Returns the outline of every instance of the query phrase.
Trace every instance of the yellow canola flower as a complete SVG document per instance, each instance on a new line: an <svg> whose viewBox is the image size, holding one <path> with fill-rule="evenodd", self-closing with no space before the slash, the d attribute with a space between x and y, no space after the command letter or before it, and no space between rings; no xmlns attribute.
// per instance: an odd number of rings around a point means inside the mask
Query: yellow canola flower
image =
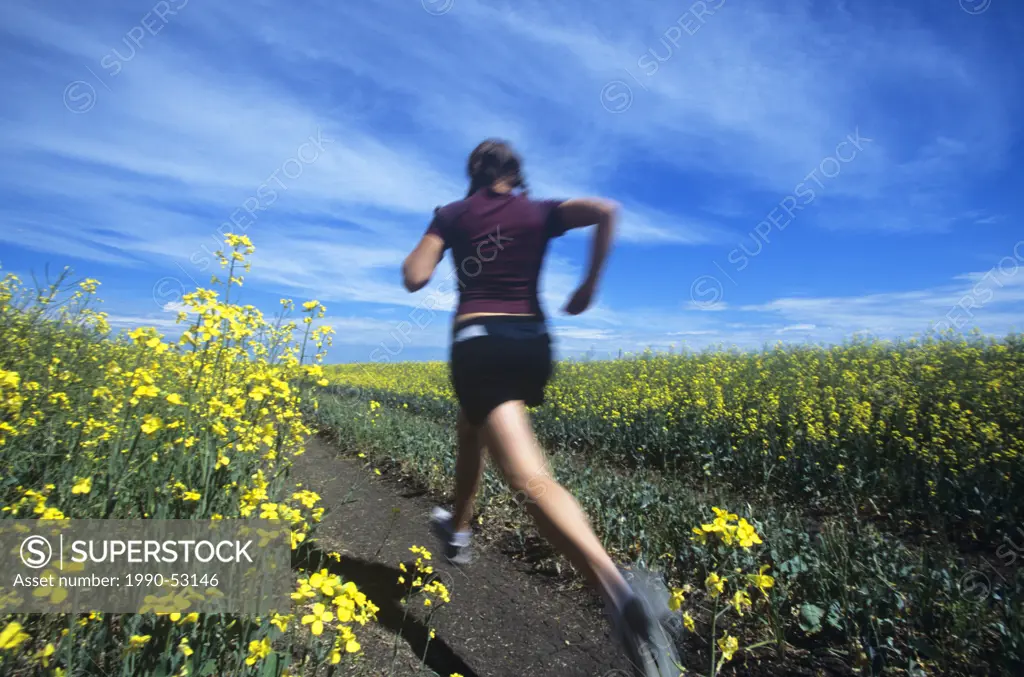
<svg viewBox="0 0 1024 677"><path fill-rule="evenodd" d="M146 435L151 435L163 427L163 421L159 416L153 415L147 415L144 420L141 429Z"/></svg>
<svg viewBox="0 0 1024 677"><path fill-rule="evenodd" d="M9 622L0 633L0 650L13 650L31 638L27 633L23 632L23 627L20 623L14 622Z"/></svg>
<svg viewBox="0 0 1024 677"><path fill-rule="evenodd" d="M330 575L325 568L320 571L311 575L309 579L309 585L314 589L329 597L335 595L335 589L341 586L341 580L335 575Z"/></svg>
<svg viewBox="0 0 1024 677"><path fill-rule="evenodd" d="M726 662L731 660L736 652L739 648L738 640L735 636L727 635L718 640L717 644L722 654L722 662Z"/></svg>
<svg viewBox="0 0 1024 677"><path fill-rule="evenodd" d="M79 282L79 286L82 291L89 294L94 293L97 289L101 282L92 278L88 278Z"/></svg>
<svg viewBox="0 0 1024 677"><path fill-rule="evenodd" d="M669 608L673 611L678 611L681 607L685 600L683 588L673 588L671 591L671 596L669 600Z"/></svg>
<svg viewBox="0 0 1024 677"><path fill-rule="evenodd" d="M750 607L752 603L750 598L746 591L738 590L734 594L731 603L738 615L743 616L743 607Z"/></svg>
<svg viewBox="0 0 1024 677"><path fill-rule="evenodd" d="M768 597L767 590L774 586L774 578L771 576L764 573L770 568L770 565L761 565L757 574L749 574L747 577L751 584L755 586L766 598Z"/></svg>
<svg viewBox="0 0 1024 677"><path fill-rule="evenodd" d="M313 607L311 613L303 616L301 620L302 625L311 625L311 631L314 635L318 635L322 634L324 627L324 623L328 623L334 619L333 612L326 610L325 604L317 603Z"/></svg>
<svg viewBox="0 0 1024 677"><path fill-rule="evenodd" d="M288 622L292 619L292 615L283 615L275 613L270 622L282 632L286 631L288 626Z"/></svg>
<svg viewBox="0 0 1024 677"><path fill-rule="evenodd" d="M271 647L269 639L265 638L261 640L252 640L249 644L249 654L245 661L247 665L251 666L270 655Z"/></svg>
<svg viewBox="0 0 1024 677"><path fill-rule="evenodd" d="M736 536L742 548L749 548L755 544L761 544L762 540L755 530L753 526L744 519L740 519L739 523L736 528Z"/></svg>
<svg viewBox="0 0 1024 677"><path fill-rule="evenodd" d="M705 580L706 589L711 597L715 598L724 592L724 587L728 579L721 577L716 573L711 573Z"/></svg>
<svg viewBox="0 0 1024 677"><path fill-rule="evenodd" d="M47 645L35 653L34 658L44 667L49 667L49 661L56 651L55 646L51 643L47 643Z"/></svg>
<svg viewBox="0 0 1024 677"><path fill-rule="evenodd" d="M152 639L151 635L131 635L129 641L125 649L126 653L133 653L140 650Z"/></svg>

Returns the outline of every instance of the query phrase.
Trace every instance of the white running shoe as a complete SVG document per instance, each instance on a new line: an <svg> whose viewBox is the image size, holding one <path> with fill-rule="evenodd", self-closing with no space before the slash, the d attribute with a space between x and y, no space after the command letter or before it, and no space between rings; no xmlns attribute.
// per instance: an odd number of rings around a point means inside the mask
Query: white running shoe
<svg viewBox="0 0 1024 677"><path fill-rule="evenodd" d="M454 564L462 566L470 564L473 560L474 556L470 542L471 531L455 532L452 523L452 514L440 507L434 507L431 513L430 519L432 531L442 544L442 553L448 560Z"/></svg>
<svg viewBox="0 0 1024 677"><path fill-rule="evenodd" d="M636 677L680 677L682 666L671 629L673 615L668 607L669 594L663 582L650 572L627 570L621 570L633 593L621 609L609 609L614 633L624 648Z"/></svg>

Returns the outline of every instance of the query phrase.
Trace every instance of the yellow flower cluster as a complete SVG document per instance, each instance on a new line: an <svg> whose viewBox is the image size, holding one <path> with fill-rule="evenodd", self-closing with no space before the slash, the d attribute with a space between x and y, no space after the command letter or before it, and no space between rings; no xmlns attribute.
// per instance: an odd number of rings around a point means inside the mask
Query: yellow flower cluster
<svg viewBox="0 0 1024 677"><path fill-rule="evenodd" d="M351 581L343 583L337 575L329 574L328 569L323 569L299 580L297 590L292 593L292 599L307 602L311 599L324 599L335 606L337 617L340 623L356 622L362 625L374 618L378 609ZM308 622L303 619L303 625Z"/></svg>
<svg viewBox="0 0 1024 677"><path fill-rule="evenodd" d="M320 302L284 303L279 317L265 317L258 308L232 301L254 248L247 236L227 235L227 248L217 256L227 271L223 289L199 289L180 297L180 337L170 340L151 326L113 335L106 314L95 310L97 280L71 281L68 269L48 288L41 291L24 285L14 274L0 278L0 480L21 477L23 483L0 482L1 515L8 518L229 519L252 517L279 520L289 526L293 550L306 540L324 514L318 493L297 487L289 492L288 471L311 432L303 418L306 407L316 407L315 387L326 384L322 363L331 339L332 328L313 325L326 311ZM204 634L185 636L173 629L199 622L189 591L147 598L142 620L116 624L136 631L120 638L93 626L99 614L77 620L76 642L95 642L92 650L114 656L116 646L125 660L138 667L156 644L186 659L198 650ZM61 655L60 642L45 640L62 629L43 618L5 616L0 634L0 671L34 672L30 665L48 667ZM367 623L378 610L354 585L322 572L299 581L300 590L316 588L313 595L331 602L331 612L313 607L304 617L330 614L341 623ZM250 666L272 654L270 627L284 631L291 616L274 615L255 637L238 634L239 652L247 646ZM350 627L341 625L334 648L348 654L360 650ZM235 648L226 646L214 653L234 662ZM18 656L19 647L30 641L35 653ZM56 588L42 590L48 595L67 594ZM226 661L216 672L235 668Z"/></svg>
<svg viewBox="0 0 1024 677"><path fill-rule="evenodd" d="M712 507L715 517L712 523L704 523L692 529L692 539L704 547L708 560L708 572L704 582L704 592L711 601L710 633L714 638L716 629L723 615L731 608L739 617L755 605L748 590L757 589L767 604L769 598L768 592L775 584L774 578L766 573L770 565L762 565L756 574L742 575L742 568L732 568L732 573L741 574L730 586L730 578L725 575L737 552L747 552L752 546L763 542L754 528L746 519L719 507ZM718 674L725 662L731 660L740 647L738 638L727 633L717 639L718 657L712 652L712 665L708 675ZM681 588L672 588L668 605L672 611L683 611L683 624L689 632L696 632L696 621L685 608L687 594L693 593L693 587L687 585ZM768 643L762 642L744 647L750 649ZM727 587L733 588L731 599L727 595Z"/></svg>
<svg viewBox="0 0 1024 677"><path fill-rule="evenodd" d="M433 558L429 550L424 547L414 545L408 549L418 556L413 565L414 569L412 581L408 582L409 588L408 599L415 595L423 595L423 606L430 607L435 605L438 600L442 603L450 603L450 594L446 586L435 577L431 578L434 573L433 566L427 563ZM409 571L404 563L399 563L399 568L403 574L398 577L398 584L407 584L407 580L404 574Z"/></svg>
<svg viewBox="0 0 1024 677"><path fill-rule="evenodd" d="M756 544L761 544L762 540L752 525L744 518L740 518L736 515L716 507L712 507L716 517L712 523L706 523L693 528L693 540L703 544L707 542L709 535L717 536L726 546L735 544L743 548L748 549Z"/></svg>
<svg viewBox="0 0 1024 677"><path fill-rule="evenodd" d="M3 513L10 513L10 517L20 517L27 519L28 515L23 515L22 511L31 505L33 514L39 519L50 520L61 520L66 519L65 515L57 508L47 504L49 496L57 487L53 484L45 484L40 492L19 486L14 489L21 495L0 509Z"/></svg>
<svg viewBox="0 0 1024 677"><path fill-rule="evenodd" d="M371 425L376 425L382 413L380 410L382 406L381 403L375 400L370 400L369 405L369 418Z"/></svg>
<svg viewBox="0 0 1024 677"><path fill-rule="evenodd" d="M317 637L321 636L327 628L335 632L329 655L332 664L339 664L344 653L358 653L361 648L349 623L356 622L362 625L376 617L378 609L352 582L342 582L339 576L332 574L325 568L306 577L299 578L297 590L292 593L292 599L304 604L308 612L300 618L302 626L309 626L310 632ZM287 619L278 617L273 621L283 631L286 626Z"/></svg>

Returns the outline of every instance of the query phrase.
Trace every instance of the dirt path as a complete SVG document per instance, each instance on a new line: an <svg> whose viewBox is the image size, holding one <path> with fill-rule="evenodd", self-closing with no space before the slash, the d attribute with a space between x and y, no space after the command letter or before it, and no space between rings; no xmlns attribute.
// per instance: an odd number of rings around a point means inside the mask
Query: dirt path
<svg viewBox="0 0 1024 677"><path fill-rule="evenodd" d="M428 627L406 618L400 643L403 674L413 674L426 647L426 667L445 677L456 672L466 677L531 676L621 676L625 661L610 636L596 595L562 591L540 576L532 575L499 552L477 546L478 560L463 572L441 561L436 566L451 592L451 602L430 621L437 637L427 644ZM390 635L379 639L375 648L365 647L375 674L387 674L391 643L403 625L402 588L395 583L400 573L396 563L413 561L410 545L424 545L434 553L438 548L427 527L431 500L397 481L375 475L354 458L346 457L322 440L313 438L295 464L295 479L320 494L329 512L321 527L320 538L327 547L343 554L340 570L345 578L353 581L381 608L377 618Z"/></svg>

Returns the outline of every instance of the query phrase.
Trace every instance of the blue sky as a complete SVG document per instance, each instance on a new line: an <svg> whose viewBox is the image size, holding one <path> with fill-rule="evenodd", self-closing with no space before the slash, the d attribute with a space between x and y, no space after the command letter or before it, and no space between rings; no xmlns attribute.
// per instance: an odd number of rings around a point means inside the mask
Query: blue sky
<svg viewBox="0 0 1024 677"><path fill-rule="evenodd" d="M619 236L596 309L575 319L557 313L584 270L589 233L573 233L555 244L545 270L543 298L564 355L719 345L750 347L781 341L839 342L859 333L896 338L948 327L998 334L1021 328L1024 309L1023 152L1024 6L1009 0L948 0L889 2L719 0L622 3L438 0L349 3L175 0L138 2L43 3L9 0L0 11L0 69L5 87L0 122L0 264L21 276L70 264L80 276L97 277L114 326L153 325L172 335L179 294L209 280L219 229L249 234L258 248L241 299L271 311L282 296L321 299L337 332L332 362L442 358L453 299L447 260L430 287L411 296L401 288L398 266L424 230L433 208L465 194L464 157L485 136L509 137L522 151L533 192L540 197L609 196L624 205Z"/></svg>

